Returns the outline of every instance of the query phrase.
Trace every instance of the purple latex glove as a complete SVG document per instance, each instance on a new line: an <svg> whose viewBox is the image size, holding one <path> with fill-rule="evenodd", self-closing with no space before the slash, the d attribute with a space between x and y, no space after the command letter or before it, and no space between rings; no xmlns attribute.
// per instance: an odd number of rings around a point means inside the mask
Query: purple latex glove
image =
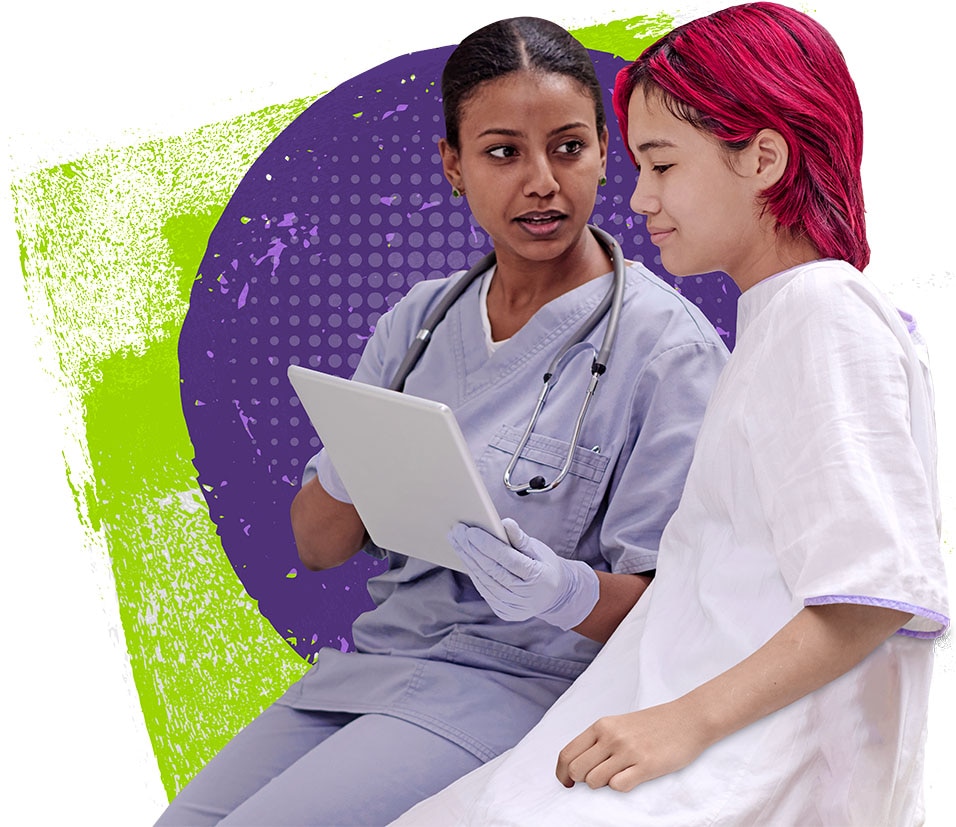
<svg viewBox="0 0 956 827"><path fill-rule="evenodd" d="M477 589L498 617L506 620L517 621L538 617L565 630L575 627L591 613L599 598L599 581L595 572L584 562L565 559L556 554L544 543L527 535L514 520L505 517L503 524L511 545L504 543L483 529L459 523L451 530L450 539L470 574Z"/></svg>

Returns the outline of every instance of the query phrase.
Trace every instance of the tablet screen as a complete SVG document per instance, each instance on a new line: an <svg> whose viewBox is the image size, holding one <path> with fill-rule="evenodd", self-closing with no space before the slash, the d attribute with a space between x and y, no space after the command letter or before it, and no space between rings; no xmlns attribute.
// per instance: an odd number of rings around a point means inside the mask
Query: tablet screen
<svg viewBox="0 0 956 827"><path fill-rule="evenodd" d="M373 542L380 547L460 571L466 571L446 536L457 521L479 526L507 542L500 519L469 452L452 410L442 403L352 381L297 366L289 366L288 376Z"/></svg>

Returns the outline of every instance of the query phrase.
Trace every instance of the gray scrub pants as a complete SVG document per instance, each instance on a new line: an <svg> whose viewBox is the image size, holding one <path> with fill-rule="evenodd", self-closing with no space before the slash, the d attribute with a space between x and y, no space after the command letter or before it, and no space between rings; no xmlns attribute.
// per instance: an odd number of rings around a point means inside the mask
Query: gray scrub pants
<svg viewBox="0 0 956 827"><path fill-rule="evenodd" d="M463 748L412 723L386 715L315 712L274 704L234 737L178 795L157 822L156 827L198 827L202 825L244 825L258 827L285 825L335 827L354 825L385 825L418 802L480 765L481 761Z"/></svg>

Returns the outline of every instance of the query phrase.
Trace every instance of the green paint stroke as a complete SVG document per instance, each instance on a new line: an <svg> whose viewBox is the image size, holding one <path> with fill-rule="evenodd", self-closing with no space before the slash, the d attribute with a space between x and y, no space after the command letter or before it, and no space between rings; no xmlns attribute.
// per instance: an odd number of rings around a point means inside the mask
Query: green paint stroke
<svg viewBox="0 0 956 827"><path fill-rule="evenodd" d="M177 341L208 236L244 172L267 145L310 101L295 101L173 139L102 152L30 176L13 186L22 262L33 322L55 355L47 368L59 376L68 392L77 445L64 457L78 512L93 545L107 548L135 685L165 790L173 795L237 731L304 671L305 664L261 615L225 557L197 485L191 445L181 409Z"/></svg>
<svg viewBox="0 0 956 827"><path fill-rule="evenodd" d="M572 34L588 49L606 52L630 61L634 60L650 45L674 27L674 18L671 14L661 13L655 16L639 16L571 30Z"/></svg>
<svg viewBox="0 0 956 827"><path fill-rule="evenodd" d="M105 549L113 576L134 681L164 787L171 796L238 730L303 672L306 665L259 613L223 553L197 484L192 449L180 406L177 341L208 236L245 171L272 140L311 101L299 100L197 130L184 136L99 152L25 177L14 184L13 195L25 286L45 368L59 379L66 395L66 471L91 547ZM574 30L586 47L631 59L673 24L671 16L640 17Z"/></svg>

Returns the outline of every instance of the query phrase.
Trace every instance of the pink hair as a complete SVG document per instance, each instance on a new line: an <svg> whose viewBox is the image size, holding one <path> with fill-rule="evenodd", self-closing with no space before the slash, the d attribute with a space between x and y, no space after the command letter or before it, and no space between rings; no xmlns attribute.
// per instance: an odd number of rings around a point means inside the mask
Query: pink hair
<svg viewBox="0 0 956 827"><path fill-rule="evenodd" d="M637 88L658 98L677 117L714 136L732 151L745 148L762 128L774 129L784 137L790 149L789 165L780 181L762 193L764 202L780 226L796 237L805 236L823 256L842 259L863 270L869 260L860 169L862 158L862 114L857 92L839 47L825 29L803 13L774 3L758 2L726 8L676 28L645 50L640 57L618 73L612 101L627 144L629 100Z"/></svg>

